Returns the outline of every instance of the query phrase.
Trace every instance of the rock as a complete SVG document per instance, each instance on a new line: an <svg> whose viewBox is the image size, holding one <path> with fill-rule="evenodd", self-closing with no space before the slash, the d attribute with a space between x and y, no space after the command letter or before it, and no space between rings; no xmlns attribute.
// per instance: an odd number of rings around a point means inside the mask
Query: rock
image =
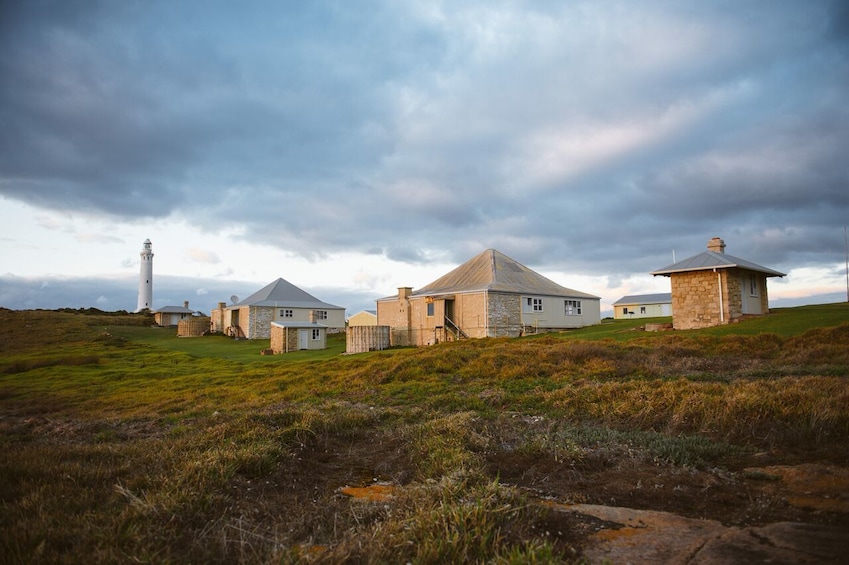
<svg viewBox="0 0 849 565"><path fill-rule="evenodd" d="M782 564L799 563L844 563L849 550L849 538L838 528L816 525L786 522L748 528L726 527L717 521L693 519L665 512L582 504L574 505L553 505L554 510L591 516L606 523L605 527L590 536L583 555L592 563L656 563L690 565L720 565L762 563Z"/></svg>

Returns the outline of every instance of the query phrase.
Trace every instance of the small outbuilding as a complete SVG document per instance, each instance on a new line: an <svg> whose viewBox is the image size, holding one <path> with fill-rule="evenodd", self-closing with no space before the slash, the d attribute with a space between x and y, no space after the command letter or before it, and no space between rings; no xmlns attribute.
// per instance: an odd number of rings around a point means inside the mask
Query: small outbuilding
<svg viewBox="0 0 849 565"><path fill-rule="evenodd" d="M672 316L672 297L671 293L654 293L656 294L626 295L613 303L614 311L614 319L628 319L658 317Z"/></svg>
<svg viewBox="0 0 849 565"><path fill-rule="evenodd" d="M377 314L376 310L362 310L348 318L348 327L359 326L377 326Z"/></svg>
<svg viewBox="0 0 849 565"><path fill-rule="evenodd" d="M194 316L198 316L202 314L189 308L189 302L185 301L183 306L166 306L153 311L154 319L155 324L162 327L176 327L181 320L189 319Z"/></svg>
<svg viewBox="0 0 849 565"><path fill-rule="evenodd" d="M302 322L288 321L286 322L271 322L270 335L270 348L274 354L288 353L301 350L319 350L326 349L327 339L327 326L316 322Z"/></svg>
<svg viewBox="0 0 849 565"><path fill-rule="evenodd" d="M744 259L725 254L725 243L720 237L714 237L708 243L706 251L652 272L653 276L668 276L671 281L673 324L674 329L694 329L721 325L736 321L744 316L768 314L767 278L772 277L783 277L785 274Z"/></svg>

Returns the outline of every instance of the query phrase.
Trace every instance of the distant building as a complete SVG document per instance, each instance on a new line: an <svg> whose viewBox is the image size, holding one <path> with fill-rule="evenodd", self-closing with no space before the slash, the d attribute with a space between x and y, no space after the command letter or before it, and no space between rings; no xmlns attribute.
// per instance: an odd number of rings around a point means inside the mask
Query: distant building
<svg viewBox="0 0 849 565"><path fill-rule="evenodd" d="M153 311L154 317L154 321L158 326L167 327L173 327L178 325L180 321L189 318L202 315L201 313L190 309L188 301L184 301L183 306L166 306Z"/></svg>
<svg viewBox="0 0 849 565"><path fill-rule="evenodd" d="M345 331L345 309L322 301L281 278L279 278L248 297L229 306L222 301L212 313L211 320L212 330L225 333L234 337L252 339L269 339L272 325L276 322L292 328L294 322L303 323L317 323L331 331Z"/></svg>
<svg viewBox="0 0 849 565"><path fill-rule="evenodd" d="M409 287L400 287L398 295L379 299L377 303L378 325L389 326L391 345L425 345L447 340L484 337L514 337L529 333L576 328L600 323L600 297L563 287L494 249L488 249L435 281L415 291Z"/></svg>
<svg viewBox="0 0 849 565"><path fill-rule="evenodd" d="M657 317L672 316L672 297L671 293L657 293L655 294L628 295L621 298L613 303L614 311L614 319L627 319Z"/></svg>
<svg viewBox="0 0 849 565"><path fill-rule="evenodd" d="M154 255L152 251L152 244L150 240L146 239L143 244L143 248L140 254L140 264L139 285L138 298L136 312L152 308L152 291L153 281L152 283L153 269L152 265Z"/></svg>
<svg viewBox="0 0 849 565"><path fill-rule="evenodd" d="M363 310L348 318L348 326L377 326L377 310Z"/></svg>
<svg viewBox="0 0 849 565"><path fill-rule="evenodd" d="M706 251L652 272L652 275L670 277L671 285L673 323L674 329L694 329L727 324L748 315L762 315L768 313L767 278L772 277L782 277L786 274L725 253L725 243L720 237L714 237L708 243Z"/></svg>

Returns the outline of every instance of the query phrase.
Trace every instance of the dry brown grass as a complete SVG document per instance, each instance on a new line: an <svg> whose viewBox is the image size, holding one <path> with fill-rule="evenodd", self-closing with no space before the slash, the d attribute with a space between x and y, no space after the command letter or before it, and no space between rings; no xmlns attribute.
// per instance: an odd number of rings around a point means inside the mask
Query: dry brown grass
<svg viewBox="0 0 849 565"><path fill-rule="evenodd" d="M707 517L745 521L789 519L843 524L840 514L791 513L766 486L742 484L741 468L812 460L849 466L849 324L798 334L636 336L628 341L580 341L553 336L518 340L480 340L314 361L240 362L167 349L111 334L117 317L0 311L6 323L50 334L25 343L20 333L9 334L0 368L0 552L8 562L389 562L555 562L580 556L580 524L553 521L538 502L541 496L608 504L612 498ZM390 502L366 504L340 494L343 486L366 486L377 481L399 486ZM657 494L634 490L639 481L652 482Z"/></svg>

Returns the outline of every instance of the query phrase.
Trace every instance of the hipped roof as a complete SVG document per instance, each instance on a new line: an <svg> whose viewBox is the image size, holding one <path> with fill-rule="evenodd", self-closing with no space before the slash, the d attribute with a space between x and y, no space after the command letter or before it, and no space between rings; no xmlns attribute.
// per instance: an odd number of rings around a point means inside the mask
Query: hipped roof
<svg viewBox="0 0 849 565"><path fill-rule="evenodd" d="M321 309L345 309L322 301L283 279L279 278L246 298L228 307L230 309L246 306L261 306Z"/></svg>
<svg viewBox="0 0 849 565"><path fill-rule="evenodd" d="M737 267L763 273L768 277L774 276L783 277L785 274L749 261L723 253L708 250L650 273L655 276L660 275L668 276L675 273L704 270L722 269L733 268Z"/></svg>
<svg viewBox="0 0 849 565"><path fill-rule="evenodd" d="M152 311L152 313L158 313L181 314L193 314L197 312L197 311L187 308L183 306L166 306Z"/></svg>
<svg viewBox="0 0 849 565"><path fill-rule="evenodd" d="M612 304L615 305L648 304L671 303L671 293L657 293L655 294L629 295L624 296Z"/></svg>
<svg viewBox="0 0 849 565"><path fill-rule="evenodd" d="M427 296L488 291L509 293L599 299L599 297L561 286L500 252L494 249L488 249L431 283L413 292L412 296Z"/></svg>

